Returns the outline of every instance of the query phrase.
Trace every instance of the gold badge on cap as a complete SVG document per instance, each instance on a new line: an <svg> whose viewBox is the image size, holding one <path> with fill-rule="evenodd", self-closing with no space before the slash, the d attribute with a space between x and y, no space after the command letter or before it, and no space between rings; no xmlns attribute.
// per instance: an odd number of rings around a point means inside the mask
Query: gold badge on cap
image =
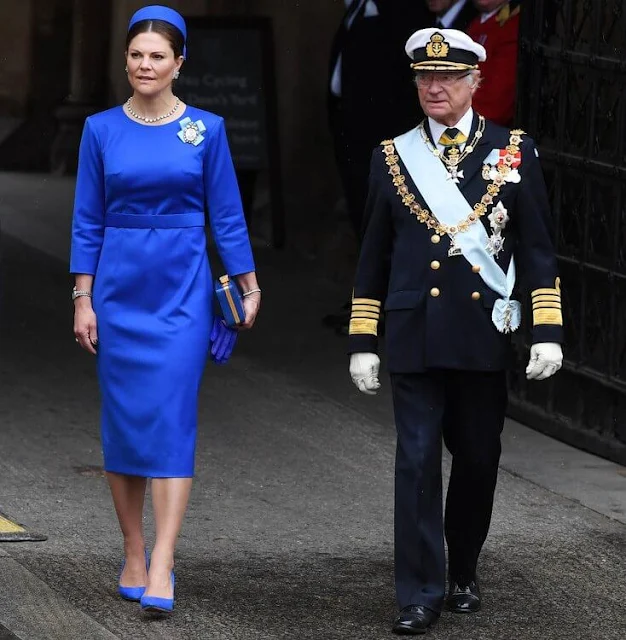
<svg viewBox="0 0 626 640"><path fill-rule="evenodd" d="M434 33L431 37L430 42L426 46L426 53L428 58L446 58L448 55L450 47L441 33Z"/></svg>

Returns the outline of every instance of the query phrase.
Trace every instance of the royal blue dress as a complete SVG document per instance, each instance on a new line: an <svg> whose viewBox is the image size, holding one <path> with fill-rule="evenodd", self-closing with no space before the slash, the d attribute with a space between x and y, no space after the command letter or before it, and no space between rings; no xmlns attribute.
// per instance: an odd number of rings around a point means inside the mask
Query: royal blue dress
<svg viewBox="0 0 626 640"><path fill-rule="evenodd" d="M211 113L187 106L179 121L151 127L130 119L120 106L87 118L82 136L74 208L70 270L74 274L94 274L93 303L98 329L97 367L102 399L102 443L106 471L146 477L193 477L197 423L197 398L202 375L207 360L212 322L213 286L206 250L205 211L225 270L232 276L255 270L252 254L223 119ZM181 130L180 121L188 118L205 126L204 138L199 144L186 143L177 135Z"/></svg>

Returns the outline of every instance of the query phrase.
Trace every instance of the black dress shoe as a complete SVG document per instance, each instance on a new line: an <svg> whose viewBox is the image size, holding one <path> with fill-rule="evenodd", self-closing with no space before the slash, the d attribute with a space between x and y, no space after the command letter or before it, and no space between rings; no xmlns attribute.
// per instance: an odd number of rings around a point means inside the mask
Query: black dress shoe
<svg viewBox="0 0 626 640"><path fill-rule="evenodd" d="M422 605L410 605L402 609L394 621L392 629L393 633L404 635L417 635L426 633L427 630L436 623L440 614Z"/></svg>
<svg viewBox="0 0 626 640"><path fill-rule="evenodd" d="M449 591L446 601L446 607L448 611L455 613L473 613L478 611L481 607L481 596L477 580L458 582L454 579L450 579Z"/></svg>

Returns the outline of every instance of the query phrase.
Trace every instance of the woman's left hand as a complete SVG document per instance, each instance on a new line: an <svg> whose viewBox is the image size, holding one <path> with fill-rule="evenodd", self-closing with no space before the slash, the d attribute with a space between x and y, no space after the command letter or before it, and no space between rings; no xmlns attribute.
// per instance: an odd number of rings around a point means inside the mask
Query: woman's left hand
<svg viewBox="0 0 626 640"><path fill-rule="evenodd" d="M261 293L256 293L249 296L244 297L243 301L243 305L245 313L245 321L237 328L244 330L251 329L254 324L260 308L261 298Z"/></svg>

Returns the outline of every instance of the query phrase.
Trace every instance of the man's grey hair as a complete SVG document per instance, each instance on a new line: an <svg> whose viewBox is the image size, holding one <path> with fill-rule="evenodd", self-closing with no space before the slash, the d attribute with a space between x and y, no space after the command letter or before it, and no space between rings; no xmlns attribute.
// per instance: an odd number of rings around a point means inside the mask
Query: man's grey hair
<svg viewBox="0 0 626 640"><path fill-rule="evenodd" d="M482 80L481 71L476 69L471 71L467 78L468 83L470 86L475 85L477 89L480 87Z"/></svg>
<svg viewBox="0 0 626 640"><path fill-rule="evenodd" d="M476 69L477 70L471 70L465 78L464 78L470 86L474 85L479 88L482 80L480 70ZM415 70L413 78L413 82L417 87L417 80L420 75L434 73Z"/></svg>

